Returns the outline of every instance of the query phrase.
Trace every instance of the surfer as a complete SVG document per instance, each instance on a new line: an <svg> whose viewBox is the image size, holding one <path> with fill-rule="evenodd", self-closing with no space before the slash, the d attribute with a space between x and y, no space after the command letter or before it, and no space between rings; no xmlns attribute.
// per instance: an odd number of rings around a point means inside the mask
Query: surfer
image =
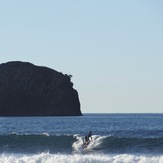
<svg viewBox="0 0 163 163"><path fill-rule="evenodd" d="M89 145L90 142L91 141L92 141L92 133L91 130L88 135L85 136L83 144L83 148L84 148L88 147L86 146ZM90 138L91 138L91 139L90 141Z"/></svg>
<svg viewBox="0 0 163 163"><path fill-rule="evenodd" d="M87 134L84 138L83 144L83 148L86 148L89 143L89 140Z"/></svg>
<svg viewBox="0 0 163 163"><path fill-rule="evenodd" d="M92 142L92 131L90 131L88 135L88 140L90 143L90 137Z"/></svg>

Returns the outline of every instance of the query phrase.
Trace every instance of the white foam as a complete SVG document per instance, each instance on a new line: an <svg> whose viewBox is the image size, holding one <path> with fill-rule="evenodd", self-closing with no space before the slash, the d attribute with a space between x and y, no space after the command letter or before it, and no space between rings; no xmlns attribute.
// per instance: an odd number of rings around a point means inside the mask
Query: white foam
<svg viewBox="0 0 163 163"><path fill-rule="evenodd" d="M77 141L73 143L72 147L77 151L79 152L83 152L85 150L92 150L92 149L97 147L101 144L103 139L107 137L103 136L95 135L92 136L92 140L87 147L88 148L83 149L82 147L83 145L83 141L84 137L81 136L77 134L73 136L75 137Z"/></svg>
<svg viewBox="0 0 163 163"><path fill-rule="evenodd" d="M43 133L41 134L48 137L49 135L49 133Z"/></svg>
<svg viewBox="0 0 163 163"><path fill-rule="evenodd" d="M10 134L15 135L20 135L16 132L13 132Z"/></svg>
<svg viewBox="0 0 163 163"><path fill-rule="evenodd" d="M163 163L163 155L158 156L144 155L131 155L127 154L115 155L97 155L99 154L93 155L94 154L88 155L83 155L77 154L71 155L61 154L57 154L41 153L43 154L29 155L18 155L14 154L10 155L8 154L4 154L0 155L0 163L80 163L78 162L83 163Z"/></svg>

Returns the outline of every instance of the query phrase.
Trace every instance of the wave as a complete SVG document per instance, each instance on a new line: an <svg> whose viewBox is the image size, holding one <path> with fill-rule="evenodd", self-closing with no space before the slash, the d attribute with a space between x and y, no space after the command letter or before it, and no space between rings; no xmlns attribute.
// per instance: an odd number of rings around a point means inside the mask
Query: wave
<svg viewBox="0 0 163 163"><path fill-rule="evenodd" d="M6 135L0 135L0 152L2 153L6 152L21 153L38 153L45 152L49 151L54 153L55 152L65 152L70 153L71 151L72 144L75 140L76 139L72 137L74 136L62 135L49 135L46 133L44 133L40 135L20 135L16 134Z"/></svg>
<svg viewBox="0 0 163 163"><path fill-rule="evenodd" d="M93 138L93 142L91 142L87 149L89 150L100 151L98 152L102 151L104 153L144 153L156 153L163 154L163 137L153 138L129 138L121 137L109 136L105 136L93 135L92 138ZM75 136L77 140L78 141L74 142L73 147L78 151L84 151L80 148L82 144L82 137L75 135Z"/></svg>
<svg viewBox="0 0 163 163"><path fill-rule="evenodd" d="M110 154L99 154L95 155L91 154L87 155L73 154L58 154L40 153L42 154L26 155L22 155L14 154L10 155L4 154L0 155L0 162L8 162L12 163L23 162L29 162L33 163L35 162L54 163L69 163L71 162L76 163L80 162L81 163L89 162L90 163L111 163L115 162L128 163L132 162L133 163L139 162L144 163L150 163L163 162L163 156L161 155L154 156L150 155L140 155L122 154L118 154L114 155Z"/></svg>
<svg viewBox="0 0 163 163"><path fill-rule="evenodd" d="M102 145L101 143L102 148L106 148L108 152L109 152L113 151L111 152L126 153L124 152L131 153L136 153L134 152L140 153L138 152L145 153L163 153L163 137L155 138L132 138L116 137L110 136L112 137L108 137L103 141Z"/></svg>
<svg viewBox="0 0 163 163"><path fill-rule="evenodd" d="M30 154L36 153L49 152L54 154L55 153L64 153L68 154L77 153L82 153L86 154L91 153L101 153L105 154L112 153L121 154L128 153L126 154L139 153L146 153L163 154L163 137L153 138L130 138L110 136L106 136L94 135L92 136L93 140L84 151L82 148L83 141L83 137L79 135L49 135L48 133L44 133L39 135L21 135L14 133L15 134L7 135L0 135L0 152L3 153L32 153Z"/></svg>

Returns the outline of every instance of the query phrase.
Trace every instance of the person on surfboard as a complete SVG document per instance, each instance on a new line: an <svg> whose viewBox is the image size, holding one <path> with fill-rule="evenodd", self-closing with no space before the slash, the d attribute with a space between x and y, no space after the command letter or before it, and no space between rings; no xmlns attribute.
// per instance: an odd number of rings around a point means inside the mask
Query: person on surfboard
<svg viewBox="0 0 163 163"><path fill-rule="evenodd" d="M90 142L91 141L92 141L92 133L91 130L88 135L86 135L84 139L83 146L84 148L88 147L86 146L89 145ZM90 138L91 138L91 139L90 141Z"/></svg>
<svg viewBox="0 0 163 163"><path fill-rule="evenodd" d="M88 135L88 140L89 142L92 141L92 131L90 131ZM90 139L91 137L91 141Z"/></svg>

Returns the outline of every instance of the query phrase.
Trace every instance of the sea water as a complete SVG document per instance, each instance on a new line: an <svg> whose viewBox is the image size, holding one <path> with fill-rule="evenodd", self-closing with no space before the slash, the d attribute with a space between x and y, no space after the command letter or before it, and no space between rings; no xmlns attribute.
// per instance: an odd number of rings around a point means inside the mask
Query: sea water
<svg viewBox="0 0 163 163"><path fill-rule="evenodd" d="M0 117L0 163L38 163L110 163L150 163L163 163L163 114L84 114L84 116L74 117ZM88 134L89 131L92 131L92 140L87 148L83 149L82 147L84 136Z"/></svg>

